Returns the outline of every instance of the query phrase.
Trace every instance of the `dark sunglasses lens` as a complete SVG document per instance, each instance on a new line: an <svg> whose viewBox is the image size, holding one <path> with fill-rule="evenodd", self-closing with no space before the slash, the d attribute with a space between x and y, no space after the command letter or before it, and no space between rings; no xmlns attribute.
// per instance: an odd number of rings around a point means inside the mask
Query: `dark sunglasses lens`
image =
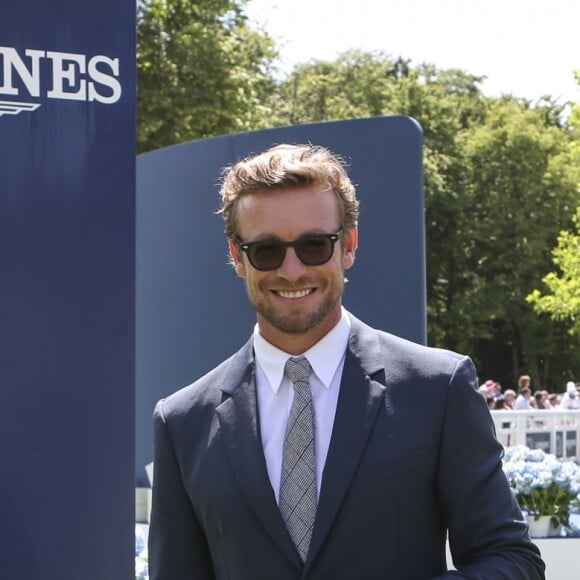
<svg viewBox="0 0 580 580"><path fill-rule="evenodd" d="M253 267L262 271L266 271L278 269L284 261L287 245L293 246L298 257L305 265L314 266L321 265L329 261L332 256L336 238L332 239L327 235L322 235L305 238L291 243L269 242L268 241L248 244L247 249L248 257Z"/></svg>
<svg viewBox="0 0 580 580"><path fill-rule="evenodd" d="M271 243L265 242L250 246L248 256L252 264L256 269L265 271L277 269L282 264L285 253L285 249L281 244L274 242Z"/></svg>
<svg viewBox="0 0 580 580"><path fill-rule="evenodd" d="M327 237L314 237L303 240L296 244L295 250L299 258L304 264L313 266L317 265L321 265L327 262L332 257L334 243Z"/></svg>

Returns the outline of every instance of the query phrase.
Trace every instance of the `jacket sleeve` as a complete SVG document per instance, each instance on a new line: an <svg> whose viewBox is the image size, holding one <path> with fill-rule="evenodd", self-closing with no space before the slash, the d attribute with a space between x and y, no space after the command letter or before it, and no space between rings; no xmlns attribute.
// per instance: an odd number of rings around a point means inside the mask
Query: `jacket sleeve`
<svg viewBox="0 0 580 580"><path fill-rule="evenodd" d="M529 539L527 525L512 494L502 468L503 446L496 440L494 425L484 398L476 391L476 374L471 360L464 356L457 364L449 383L448 397L442 431L437 479L437 494L449 533L450 548L456 570L447 572L439 578L451 578L509 580L544 580L544 565L537 547Z"/></svg>
<svg viewBox="0 0 580 580"><path fill-rule="evenodd" d="M206 538L184 487L174 447L171 438L170 430L163 413L163 401L159 401L155 409L154 416L154 470L151 518L148 543L149 573L150 580L214 580L212 563Z"/></svg>

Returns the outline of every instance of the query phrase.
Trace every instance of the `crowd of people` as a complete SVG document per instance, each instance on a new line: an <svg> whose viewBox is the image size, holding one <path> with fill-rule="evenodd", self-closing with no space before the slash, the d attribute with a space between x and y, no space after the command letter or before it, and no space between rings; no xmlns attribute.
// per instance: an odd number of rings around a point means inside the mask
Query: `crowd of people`
<svg viewBox="0 0 580 580"><path fill-rule="evenodd" d="M580 382L568 381L563 393L551 392L540 389L532 389L530 375L522 375L518 378L517 390L509 389L503 390L499 382L489 379L484 382L479 388L479 392L486 398L490 410L580 410Z"/></svg>

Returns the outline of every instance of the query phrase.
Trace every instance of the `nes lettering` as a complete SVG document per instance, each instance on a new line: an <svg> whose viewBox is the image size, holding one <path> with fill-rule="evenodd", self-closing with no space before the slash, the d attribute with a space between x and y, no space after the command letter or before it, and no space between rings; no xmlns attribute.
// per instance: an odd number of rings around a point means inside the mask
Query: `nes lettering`
<svg viewBox="0 0 580 580"><path fill-rule="evenodd" d="M119 59L102 55L88 56L83 54L27 49L21 55L12 47L0 46L0 95L13 95L21 98L30 97L96 102L108 104L116 103L122 95L122 89L119 79Z"/></svg>

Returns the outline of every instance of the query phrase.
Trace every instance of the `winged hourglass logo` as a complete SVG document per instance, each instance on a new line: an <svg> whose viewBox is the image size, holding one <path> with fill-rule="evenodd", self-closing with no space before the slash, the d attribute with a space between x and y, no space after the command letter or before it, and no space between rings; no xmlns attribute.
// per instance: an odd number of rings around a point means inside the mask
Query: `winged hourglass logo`
<svg viewBox="0 0 580 580"><path fill-rule="evenodd" d="M31 112L35 110L40 107L40 104L19 102L5 101L0 101L0 116L5 115L16 115L24 111L27 112Z"/></svg>

